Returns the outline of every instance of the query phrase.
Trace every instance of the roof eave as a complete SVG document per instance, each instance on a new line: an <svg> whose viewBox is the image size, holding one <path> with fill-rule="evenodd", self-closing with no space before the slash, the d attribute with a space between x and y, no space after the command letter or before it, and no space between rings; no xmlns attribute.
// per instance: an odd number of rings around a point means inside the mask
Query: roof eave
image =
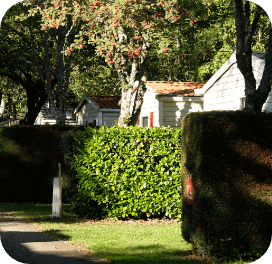
<svg viewBox="0 0 272 264"><path fill-rule="evenodd" d="M81 109L85 103L86 101L86 97L88 96L84 96L82 100L81 100L76 108L75 107L74 114L77 114Z"/></svg>
<svg viewBox="0 0 272 264"><path fill-rule="evenodd" d="M165 96L158 94L156 94L155 97L157 100L162 101L204 101L204 98L201 96L181 96L177 97L171 96Z"/></svg>
<svg viewBox="0 0 272 264"><path fill-rule="evenodd" d="M211 86L227 71L235 62L236 64L236 50L232 55L222 66L208 81L204 86L200 89L195 90L195 95L199 96L204 95L207 91L207 90L211 88Z"/></svg>
<svg viewBox="0 0 272 264"><path fill-rule="evenodd" d="M200 95L204 95L221 76L234 64L237 62L236 57L236 50L232 55L222 66L208 81L202 88L203 89L195 90L195 95L200 96ZM256 56L254 56L254 53L261 53L259 52L252 52L253 59L252 60L252 66L254 70L262 74L264 69L265 64L265 60L261 59Z"/></svg>

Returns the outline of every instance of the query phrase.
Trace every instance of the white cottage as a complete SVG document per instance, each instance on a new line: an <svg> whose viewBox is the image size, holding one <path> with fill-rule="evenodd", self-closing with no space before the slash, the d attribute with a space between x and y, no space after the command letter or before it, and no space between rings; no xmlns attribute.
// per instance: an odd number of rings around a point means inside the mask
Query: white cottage
<svg viewBox="0 0 272 264"><path fill-rule="evenodd" d="M139 118L137 124L142 127L165 126L169 126L173 128L180 128L182 119L187 113L194 112L203 111L203 96L195 96L195 90L203 88L204 83L192 82L177 82L155 81L146 81L146 87L147 89L144 96L144 99ZM138 82L134 82L133 96L132 100L135 100L135 97L138 86ZM131 112L132 114L132 107Z"/></svg>
<svg viewBox="0 0 272 264"><path fill-rule="evenodd" d="M204 111L221 110L239 110L243 108L245 103L245 83L244 78L237 65L236 58L236 51L232 55L223 65L202 88L196 91L195 94L200 96L204 96ZM257 87L260 83L262 76L265 63L265 52L253 52L252 57L252 65ZM272 111L272 92L270 92L267 100L263 106L262 111Z"/></svg>
<svg viewBox="0 0 272 264"><path fill-rule="evenodd" d="M110 127L115 125L119 118L121 109L118 103L122 96L84 96L76 108L74 112L76 116L76 125L82 125L86 126L91 124L95 126L106 126Z"/></svg>

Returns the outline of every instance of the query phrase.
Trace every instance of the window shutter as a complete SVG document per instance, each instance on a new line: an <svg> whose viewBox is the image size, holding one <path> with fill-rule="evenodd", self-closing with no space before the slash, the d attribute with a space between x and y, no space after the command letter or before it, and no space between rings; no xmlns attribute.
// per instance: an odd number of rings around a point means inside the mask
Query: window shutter
<svg viewBox="0 0 272 264"><path fill-rule="evenodd" d="M154 112L150 112L150 127L153 127L153 118Z"/></svg>
<svg viewBox="0 0 272 264"><path fill-rule="evenodd" d="M140 117L139 115L137 122L138 127L140 123Z"/></svg>

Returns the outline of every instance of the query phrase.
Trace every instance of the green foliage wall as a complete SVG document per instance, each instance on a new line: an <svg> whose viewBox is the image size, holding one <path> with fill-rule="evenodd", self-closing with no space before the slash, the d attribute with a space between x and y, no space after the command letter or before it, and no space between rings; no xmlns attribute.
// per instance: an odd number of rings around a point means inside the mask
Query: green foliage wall
<svg viewBox="0 0 272 264"><path fill-rule="evenodd" d="M103 206L103 213L113 218L124 217L130 217L139 218L150 213L151 216L157 216L162 214L169 217L181 217L180 201L181 189L180 182L181 130L176 130L164 127L160 128L156 127L151 128L133 127L115 127L86 128L86 132L81 132L73 136L76 142L73 148L77 150L77 155L71 156L66 158L67 164L73 164L76 171L79 187L79 199L87 205L95 201L99 205Z"/></svg>
<svg viewBox="0 0 272 264"><path fill-rule="evenodd" d="M183 172L182 179L183 192L182 197L182 234L185 240L192 243L195 251L199 254L215 258L223 256L232 257L259 257L263 255L270 245L272 232L272 176L272 113L249 114L243 111L212 111L200 113L191 113L183 119L182 135L183 141L183 153L182 162L188 166L188 170ZM187 203L186 180L190 174L192 178L194 196L192 206Z"/></svg>

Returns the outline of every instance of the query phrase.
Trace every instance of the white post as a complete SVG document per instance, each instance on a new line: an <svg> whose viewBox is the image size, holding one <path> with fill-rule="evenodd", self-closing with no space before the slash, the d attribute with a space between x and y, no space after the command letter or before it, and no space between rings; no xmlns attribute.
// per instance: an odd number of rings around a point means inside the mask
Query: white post
<svg viewBox="0 0 272 264"><path fill-rule="evenodd" d="M52 217L61 217L62 201L62 186L61 169L61 163L58 163L59 169L59 177L54 178L53 185L53 198L52 213Z"/></svg>

